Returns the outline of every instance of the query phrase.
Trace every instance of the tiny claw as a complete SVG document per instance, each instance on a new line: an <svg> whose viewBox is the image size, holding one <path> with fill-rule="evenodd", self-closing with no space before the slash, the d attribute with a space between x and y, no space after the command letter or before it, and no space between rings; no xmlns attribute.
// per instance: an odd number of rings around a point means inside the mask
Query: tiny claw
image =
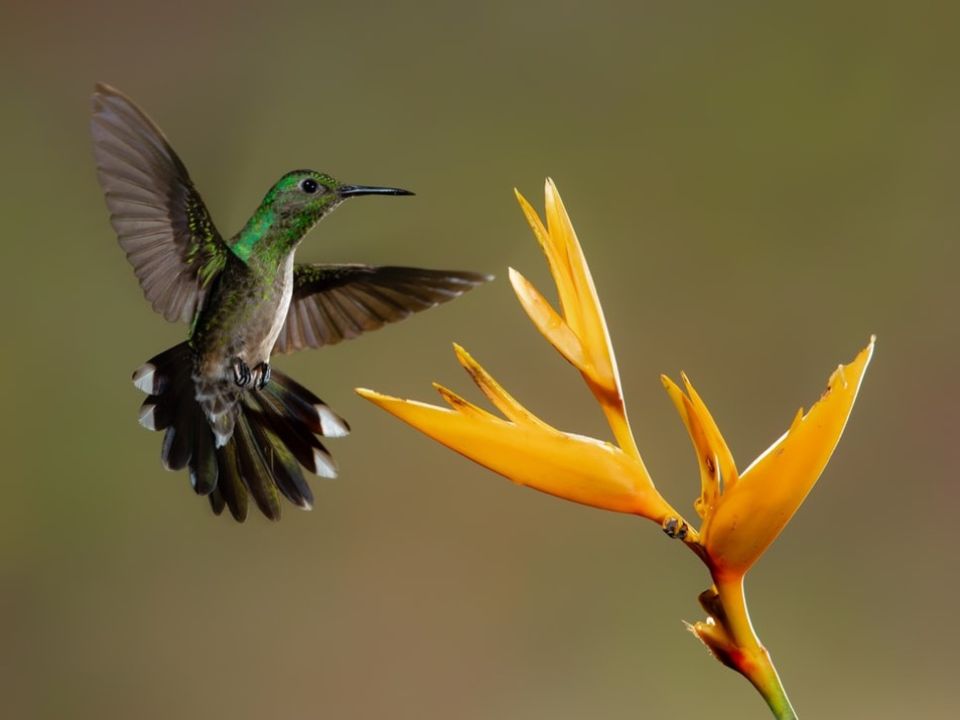
<svg viewBox="0 0 960 720"><path fill-rule="evenodd" d="M244 387L250 383L251 379L251 370L243 360L239 358L234 358L231 365L233 371L235 383L240 387Z"/></svg>
<svg viewBox="0 0 960 720"><path fill-rule="evenodd" d="M271 367L269 363L265 362L262 362L253 369L253 376L255 380L254 384L257 390L261 390L268 384L271 378Z"/></svg>
<svg viewBox="0 0 960 720"><path fill-rule="evenodd" d="M662 526L663 530L668 537L683 540L685 539L689 531L689 527L686 522L674 517L670 517L665 520Z"/></svg>

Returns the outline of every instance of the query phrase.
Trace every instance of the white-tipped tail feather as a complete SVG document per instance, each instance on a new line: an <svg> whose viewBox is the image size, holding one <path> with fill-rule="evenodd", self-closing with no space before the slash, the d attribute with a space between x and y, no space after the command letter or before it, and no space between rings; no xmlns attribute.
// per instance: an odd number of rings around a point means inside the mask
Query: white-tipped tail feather
<svg viewBox="0 0 960 720"><path fill-rule="evenodd" d="M313 451L313 459L314 463L313 472L318 476L331 479L337 477L337 466L330 455L316 448Z"/></svg>
<svg viewBox="0 0 960 720"><path fill-rule="evenodd" d="M143 392L149 395L153 395L158 394L160 388L156 388L155 377L156 366L149 362L139 368L134 374L132 379L135 386Z"/></svg>
<svg viewBox="0 0 960 720"><path fill-rule="evenodd" d="M343 437L349 434L350 430L349 425L340 417L324 404L315 404L315 408L319 417L323 436L334 438Z"/></svg>
<svg viewBox="0 0 960 720"><path fill-rule="evenodd" d="M140 425L149 430L153 431L157 430L155 419L155 405L147 403L144 403L140 409L138 421Z"/></svg>

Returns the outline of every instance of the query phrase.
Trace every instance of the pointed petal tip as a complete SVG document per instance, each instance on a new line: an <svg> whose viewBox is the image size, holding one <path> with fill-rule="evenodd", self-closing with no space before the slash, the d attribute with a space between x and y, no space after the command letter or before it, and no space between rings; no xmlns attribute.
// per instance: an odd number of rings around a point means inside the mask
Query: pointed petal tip
<svg viewBox="0 0 960 720"><path fill-rule="evenodd" d="M454 342L453 346L456 358L461 365L469 371L471 367L476 367L477 363L467 350L463 346L458 343Z"/></svg>
<svg viewBox="0 0 960 720"><path fill-rule="evenodd" d="M665 374L661 374L660 379L663 386L675 408L680 415L686 427L690 429L687 408L689 400L682 390L670 377Z"/></svg>
<svg viewBox="0 0 960 720"><path fill-rule="evenodd" d="M458 400L465 402L459 395L445 385L443 385L437 382L433 382L429 385L445 400L456 410L458 404L459 406Z"/></svg>
<svg viewBox="0 0 960 720"><path fill-rule="evenodd" d="M523 306L525 297L529 294L528 288L532 288L532 284L528 281L522 273L512 267L508 267L508 279L512 287L517 298Z"/></svg>
<svg viewBox="0 0 960 720"><path fill-rule="evenodd" d="M410 401L396 397L381 393L372 389L362 388L355 388L355 392L364 399L383 409L390 411L390 407L402 405Z"/></svg>
<svg viewBox="0 0 960 720"><path fill-rule="evenodd" d="M397 399L368 388L358 387L353 389L358 395L367 400L376 403L387 400L393 400Z"/></svg>
<svg viewBox="0 0 960 720"><path fill-rule="evenodd" d="M453 410L457 410L461 406L463 399L453 391L438 382L433 381L431 384L434 389L440 396Z"/></svg>
<svg viewBox="0 0 960 720"><path fill-rule="evenodd" d="M800 424L803 420L805 415L803 407L800 407L795 415L793 420L787 432L788 434L794 431Z"/></svg>
<svg viewBox="0 0 960 720"><path fill-rule="evenodd" d="M462 346L454 342L454 350L458 361L461 365L475 380L479 377L485 377L487 373L476 359Z"/></svg>

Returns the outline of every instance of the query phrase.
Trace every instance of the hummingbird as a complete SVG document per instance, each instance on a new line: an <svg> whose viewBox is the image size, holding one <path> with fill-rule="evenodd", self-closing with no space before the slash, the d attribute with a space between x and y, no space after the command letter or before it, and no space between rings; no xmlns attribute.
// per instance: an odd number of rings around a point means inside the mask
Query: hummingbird
<svg viewBox="0 0 960 720"><path fill-rule="evenodd" d="M151 307L168 321L188 323L187 340L151 358L133 374L134 385L148 396L139 410L139 424L164 433L160 459L167 470L187 469L194 492L207 497L215 515L227 508L238 523L246 520L249 496L266 518L280 519L282 495L301 509L311 509L314 497L302 471L333 478L338 468L319 438L343 437L350 426L309 390L270 365L272 354L334 345L454 298L492 278L481 273L360 264L297 264L293 258L303 238L319 221L348 199L371 195L405 196L414 194L401 188L346 184L325 173L312 170L289 171L273 185L245 225L229 239L221 236L182 162L158 126L127 96L106 84L97 84L92 99L91 133L98 176L113 227Z"/></svg>

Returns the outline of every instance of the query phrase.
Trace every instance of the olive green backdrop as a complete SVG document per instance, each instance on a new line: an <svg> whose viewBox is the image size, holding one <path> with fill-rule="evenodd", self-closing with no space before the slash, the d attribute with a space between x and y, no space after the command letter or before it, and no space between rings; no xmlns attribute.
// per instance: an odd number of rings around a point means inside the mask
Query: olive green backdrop
<svg viewBox="0 0 960 720"><path fill-rule="evenodd" d="M135 2L7 2L0 11L2 344L0 348L0 715L9 718L395 718L399 719L767 717L766 707L745 681L711 659L680 622L702 617L695 598L708 581L698 562L648 522L567 504L509 484L424 438L352 394L356 385L428 400L435 379L476 397L449 349L459 340L529 407L561 428L608 438L601 414L577 376L529 326L505 279L512 264L553 295L545 264L511 194L516 185L540 208L544 176L555 177L582 239L608 318L640 447L660 489L688 511L700 481L684 430L657 376L690 372L744 467L818 397L831 370L878 334L877 354L837 454L801 511L747 580L753 617L802 718L948 718L956 713L958 440L960 117L958 14L948 3L546 2L441 3ZM300 259L428 265L495 272L498 280L453 303L347 344L276 360L351 421L353 435L330 443L342 470L336 481L316 480L313 513L287 509L282 523L215 518L179 475L160 468L160 436L139 428L131 370L184 335L149 309L112 233L93 169L87 129L88 95L97 79L113 83L139 101L171 137L224 233L234 233L280 173L306 165L351 181L409 186L417 198L353 200L307 238Z"/></svg>

